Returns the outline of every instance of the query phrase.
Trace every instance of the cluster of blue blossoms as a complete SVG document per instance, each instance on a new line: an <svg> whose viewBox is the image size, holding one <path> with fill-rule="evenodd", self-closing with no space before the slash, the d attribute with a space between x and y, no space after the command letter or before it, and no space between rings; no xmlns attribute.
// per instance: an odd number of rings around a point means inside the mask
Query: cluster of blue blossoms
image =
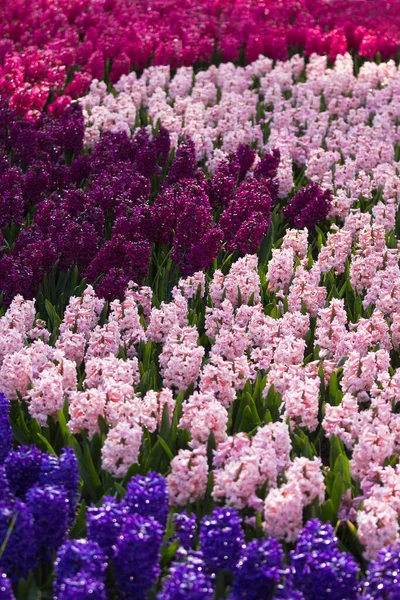
<svg viewBox="0 0 400 600"><path fill-rule="evenodd" d="M359 566L352 556L341 551L332 526L315 519L309 521L300 534L295 548L286 557L282 545L274 538L246 540L242 520L237 511L231 508L217 508L198 523L196 516L185 511L170 515L165 479L160 474L137 475L128 483L125 496L119 500L113 497L104 497L101 506L91 506L87 509L86 538L68 539L71 527L75 520L79 495L78 465L73 449L65 448L59 457L41 451L34 446L22 446L13 450L8 400L0 394L0 600L15 600L13 587L31 571L46 565L54 570L53 600L105 600L109 599L210 600L227 597L231 600L319 600L323 598L334 600L394 600L399 598L400 548L390 548L381 552L377 560L370 564L365 578L361 579ZM223 587L225 596L220 596L221 579Z"/></svg>

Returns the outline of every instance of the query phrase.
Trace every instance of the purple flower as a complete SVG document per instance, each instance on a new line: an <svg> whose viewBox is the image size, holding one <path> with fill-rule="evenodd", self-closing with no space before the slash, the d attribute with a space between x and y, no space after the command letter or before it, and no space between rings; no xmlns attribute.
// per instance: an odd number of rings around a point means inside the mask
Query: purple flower
<svg viewBox="0 0 400 600"><path fill-rule="evenodd" d="M0 465L0 501L6 500L10 493L10 491L8 481L5 470L3 465Z"/></svg>
<svg viewBox="0 0 400 600"><path fill-rule="evenodd" d="M400 545L386 547L380 551L376 560L370 562L366 576L361 583L361 587L364 591L363 595L361 596L362 600L394 600L399 597L400 577Z"/></svg>
<svg viewBox="0 0 400 600"><path fill-rule="evenodd" d="M300 228L305 228L312 229L319 223L326 218L331 207L332 199L332 193L328 190L323 191L317 183L312 183L299 190L295 196L290 201L283 211L284 215L288 220L290 224Z"/></svg>
<svg viewBox="0 0 400 600"><path fill-rule="evenodd" d="M135 514L127 516L121 532L117 539L114 561L115 577L120 599L134 599L141 600L146 598L146 592L153 586L159 573L158 565L163 532L161 525L152 517L146 518Z"/></svg>
<svg viewBox="0 0 400 600"><path fill-rule="evenodd" d="M254 150L253 150L248 146L241 144L238 148L236 152L236 156L239 166L238 179L240 183L245 177L247 173L253 164L255 159L256 154Z"/></svg>
<svg viewBox="0 0 400 600"><path fill-rule="evenodd" d="M40 473L38 483L41 486L47 485L54 486L63 487L67 494L69 510L69 523L71 524L75 517L75 513L78 496L79 484L79 476L78 461L72 448L64 448L59 458L55 456L47 453L43 455Z"/></svg>
<svg viewBox="0 0 400 600"><path fill-rule="evenodd" d="M360 569L351 555L340 552L332 526L328 524L322 524L318 519L312 519L305 525L300 534L295 549L290 554L292 570L292 579L294 586L302 592L306 600L317 600L323 598L328 598L334 600L341 600L345 598L349 600L357 598L357 576Z"/></svg>
<svg viewBox="0 0 400 600"><path fill-rule="evenodd" d="M214 572L222 569L234 571L240 557L244 544L244 536L241 524L241 519L237 511L232 508L216 508L210 517L207 516L202 519L200 530L200 547L207 565L210 570Z"/></svg>
<svg viewBox="0 0 400 600"><path fill-rule="evenodd" d="M4 572L0 572L0 600L15 600L15 596L14 596L10 579L7 576Z"/></svg>
<svg viewBox="0 0 400 600"><path fill-rule="evenodd" d="M130 514L137 514L146 517L152 517L158 521L164 529L167 522L169 508L168 497L165 478L159 474L150 472L145 476L137 475L132 478L127 486L127 491L123 501L123 505Z"/></svg>
<svg viewBox="0 0 400 600"><path fill-rule="evenodd" d="M122 526L124 518L124 511L122 506L114 498L108 497L103 497L103 504L99 507L91 506L87 512L87 516L88 538L96 542L100 547L108 558L112 558L114 550L113 547L116 542Z"/></svg>
<svg viewBox="0 0 400 600"><path fill-rule="evenodd" d="M168 175L168 184L172 184L182 179L189 179L195 176L196 164L195 147L192 140L187 140L180 145L178 149L174 160L170 168Z"/></svg>
<svg viewBox="0 0 400 600"><path fill-rule="evenodd" d="M232 600L269 600L276 585L281 579L284 572L283 563L284 555L282 547L278 541L273 538L261 540L256 539L249 543L243 550L236 568Z"/></svg>
<svg viewBox="0 0 400 600"><path fill-rule="evenodd" d="M47 486L35 486L28 491L27 496L27 503L33 516L34 524L35 536L39 551L44 559L50 558L52 551L57 549L63 542L67 533L69 510L69 503L65 487Z"/></svg>
<svg viewBox="0 0 400 600"><path fill-rule="evenodd" d="M71 581L78 582L80 579L88 582L95 582L104 583L107 566L107 562L103 552L96 542L84 539L77 539L65 542L58 551L57 558L55 562L55 572L54 593L55 599L60 599L64 590L69 587ZM63 598L73 598L72 594Z"/></svg>
<svg viewBox="0 0 400 600"><path fill-rule="evenodd" d="M32 514L27 506L19 498L0 502L0 545L6 542L4 550L0 558L0 569L8 574L13 580L17 580L21 577L26 577L30 569L35 568L37 560L37 549L35 540L34 523Z"/></svg>
<svg viewBox="0 0 400 600"><path fill-rule="evenodd" d="M252 177L242 182L237 189L231 203L221 216L219 223L224 235L228 252L232 252L238 250L244 253L254 253L257 249L268 229L271 218L271 213L273 202L268 188L264 182Z"/></svg>
<svg viewBox="0 0 400 600"><path fill-rule="evenodd" d="M8 400L4 394L0 391L0 465L2 465L5 459L9 452L12 448L12 444L13 438L10 420L10 404Z"/></svg>
<svg viewBox="0 0 400 600"><path fill-rule="evenodd" d="M188 551L193 548L194 541L197 528L197 524L196 517L194 514L189 515L185 510L181 513L177 513L174 515L173 522L175 528L175 532L174 539L178 539L181 545L184 549Z"/></svg>
<svg viewBox="0 0 400 600"><path fill-rule="evenodd" d="M10 452L4 462L4 466L9 484L10 491L17 496L23 499L30 488L37 483L40 473L43 456L42 452L35 446L21 446L18 450Z"/></svg>
<svg viewBox="0 0 400 600"><path fill-rule="evenodd" d="M158 163L162 168L166 165L169 155L171 147L170 135L167 129L163 127L160 127L158 134L154 139L155 146L158 159Z"/></svg>
<svg viewBox="0 0 400 600"><path fill-rule="evenodd" d="M190 553L181 561L176 561L171 565L168 576L164 579L162 590L157 596L157 600L212 600L214 592L210 579L206 572L206 567L203 559L199 553Z"/></svg>
<svg viewBox="0 0 400 600"><path fill-rule="evenodd" d="M86 576L86 573L82 572L79 575L63 580L59 587L58 593L54 598L54 600L107 600L107 593L105 583L91 578L90 576Z"/></svg>

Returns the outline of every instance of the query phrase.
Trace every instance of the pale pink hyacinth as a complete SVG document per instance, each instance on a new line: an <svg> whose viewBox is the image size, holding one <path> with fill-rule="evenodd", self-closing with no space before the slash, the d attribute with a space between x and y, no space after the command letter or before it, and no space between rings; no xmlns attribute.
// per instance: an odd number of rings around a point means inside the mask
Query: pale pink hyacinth
<svg viewBox="0 0 400 600"><path fill-rule="evenodd" d="M146 393L141 402L141 414L140 419L141 425L147 428L149 432L153 433L156 429L160 429L164 412L164 406L168 407L169 424L171 424L175 407L176 401L171 390L167 388L163 388L159 393L151 389Z"/></svg>
<svg viewBox="0 0 400 600"><path fill-rule="evenodd" d="M301 260L307 256L308 248L308 228L302 229L288 229L285 234L283 238L281 249L284 250L291 248L296 256Z"/></svg>
<svg viewBox="0 0 400 600"><path fill-rule="evenodd" d="M326 287L319 286L321 272L317 264L308 272L302 265L296 269L294 279L290 287L288 297L289 312L300 311L303 303L311 317L316 317L319 311L324 305L327 293Z"/></svg>
<svg viewBox="0 0 400 600"><path fill-rule="evenodd" d="M231 331L234 323L234 312L232 304L228 299L226 299L216 307L206 307L205 324L205 330L208 337L214 340L221 331Z"/></svg>
<svg viewBox="0 0 400 600"><path fill-rule="evenodd" d="M9 400L15 400L19 397L24 397L31 383L40 373L51 358L54 349L40 340L36 340L29 346L25 347L18 351L8 355L4 359L0 369L0 391L4 393Z"/></svg>
<svg viewBox="0 0 400 600"><path fill-rule="evenodd" d="M220 331L216 337L211 349L211 356L220 356L229 361L233 361L243 356L250 344L250 341L246 333L246 328L237 325L233 325L230 331L224 329Z"/></svg>
<svg viewBox="0 0 400 600"><path fill-rule="evenodd" d="M242 389L247 381L250 377L250 371L247 359L244 355L232 361L224 360L223 356L214 355L203 367L201 373L199 386L200 392L207 392L212 393L219 402L227 409L236 399L236 390Z"/></svg>
<svg viewBox="0 0 400 600"><path fill-rule="evenodd" d="M295 253L292 247L283 247L279 249L272 249L272 256L268 264L268 270L266 276L268 283L268 290L270 291L287 293L290 283L293 277L293 273Z"/></svg>
<svg viewBox="0 0 400 600"><path fill-rule="evenodd" d="M362 356L358 351L349 351L348 358L343 367L343 377L341 381L341 387L344 393L358 394L359 399L364 400L368 399L367 392L369 392L375 381L380 375L388 371L390 363L390 357L387 350L379 350L376 352L368 352L367 356Z"/></svg>
<svg viewBox="0 0 400 600"><path fill-rule="evenodd" d="M198 330L194 327L175 327L168 336L164 344L162 352L159 358L160 369L165 387L176 388L178 391L185 390L190 384L195 383L200 373L201 365L205 351L204 347L198 345Z"/></svg>
<svg viewBox="0 0 400 600"><path fill-rule="evenodd" d="M327 436L338 435L349 449L352 448L357 437L358 433L359 409L359 405L356 397L349 393L345 393L339 405L335 406L328 404L325 407L325 414L322 425Z"/></svg>
<svg viewBox="0 0 400 600"><path fill-rule="evenodd" d="M285 476L288 483L293 483L298 485L302 500L303 506L310 504L317 498L321 505L325 498L325 486L323 473L321 469L322 465L320 457L315 457L311 460L305 457L295 457L293 462L286 471Z"/></svg>
<svg viewBox="0 0 400 600"><path fill-rule="evenodd" d="M25 341L32 329L35 317L35 306L34 301L25 301L21 295L17 295L12 301L4 316L0 318L0 366L6 356L22 349Z"/></svg>
<svg viewBox="0 0 400 600"><path fill-rule="evenodd" d="M178 290L184 296L187 301L196 297L199 292L201 298L205 297L206 287L206 281L205 274L200 271L195 273L191 277L182 278L179 280L177 285L174 289L172 293L174 298Z"/></svg>
<svg viewBox="0 0 400 600"><path fill-rule="evenodd" d="M290 418L292 425L296 424L302 427L306 427L309 431L314 431L318 425L319 396L320 382L318 378L310 377L305 377L303 381L300 377L296 377L290 381L289 386L282 396L282 406L283 414L285 419Z"/></svg>
<svg viewBox="0 0 400 600"><path fill-rule="evenodd" d="M83 430L86 430L90 439L100 431L98 421L99 416L104 418L105 414L105 409L107 398L106 392L93 387L83 392L79 391L72 392L69 397L69 415L70 419L68 423L68 427L72 433L78 433Z"/></svg>
<svg viewBox="0 0 400 600"><path fill-rule="evenodd" d="M83 333L75 333L70 329L66 329L56 341L56 348L62 351L68 359L74 361L79 366L83 360L87 343L86 335Z"/></svg>
<svg viewBox="0 0 400 600"><path fill-rule="evenodd" d="M315 333L315 339L314 343L320 347L319 357L322 358L328 357L337 360L346 355L347 349L346 344L346 340L348 332L346 326L348 321L347 314L344 307L344 300L333 298L330 302L328 307L320 310L318 315Z"/></svg>
<svg viewBox="0 0 400 600"><path fill-rule="evenodd" d="M164 342L174 327L186 327L188 323L187 315L188 315L187 299L180 293L174 296L173 302L169 303L162 302L159 309L153 307L151 311L149 324L146 331L146 336L148 340L158 343Z"/></svg>
<svg viewBox="0 0 400 600"><path fill-rule="evenodd" d="M371 497L364 501L362 510L357 512L357 530L358 538L365 548L364 555L367 560L374 560L381 549L389 545L398 543L400 541L398 521L398 513L386 502Z"/></svg>
<svg viewBox="0 0 400 600"><path fill-rule="evenodd" d="M141 323L137 304L134 297L127 293L122 303L118 300L115 300L110 303L110 309L109 324L115 323L119 331L121 342L125 350L128 357L132 357L136 355L135 345L142 341L146 341L146 335L143 327Z"/></svg>
<svg viewBox="0 0 400 600"><path fill-rule="evenodd" d="M85 289L80 297L72 296L65 310L63 320L60 326L60 332L61 336L66 330L71 330L75 333L83 333L88 340L90 332L97 324L105 302L104 300L97 297L92 286L88 285Z"/></svg>
<svg viewBox="0 0 400 600"><path fill-rule="evenodd" d="M188 502L192 503L204 497L206 491L208 479L208 466L206 450L205 446L201 446L192 450L179 450L178 454L171 460L171 472L167 477L167 486L170 504L173 506L185 506Z"/></svg>
<svg viewBox="0 0 400 600"><path fill-rule="evenodd" d="M285 366L301 364L304 359L304 355L306 344L304 339L297 338L290 334L283 337L278 341L274 354L274 361Z"/></svg>
<svg viewBox="0 0 400 600"><path fill-rule="evenodd" d="M258 263L258 259L257 255L250 255L248 254L233 263L228 274L225 277L220 270L216 270L209 286L209 293L214 305L218 308L221 304L223 295L229 300L235 309L239 304L248 304L251 298L254 304L260 303L260 278L257 269Z"/></svg>
<svg viewBox="0 0 400 600"><path fill-rule="evenodd" d="M346 259L351 255L352 241L352 236L351 232L344 229L340 229L335 225L331 225L331 231L328 233L326 245L323 245L318 256L318 264L322 273L326 273L333 269L336 275L343 273L345 270Z"/></svg>
<svg viewBox="0 0 400 600"><path fill-rule="evenodd" d="M263 525L265 532L268 536L272 536L290 543L296 541L302 527L303 510L302 497L298 486L296 482L292 482L283 485L279 488L270 490L264 502L264 521Z"/></svg>
<svg viewBox="0 0 400 600"><path fill-rule="evenodd" d="M102 358L88 358L85 362L85 375L84 384L86 388L91 388L98 387L104 389L107 381L124 383L133 386L139 383L139 371L137 358L123 360L118 358L113 355L109 355Z"/></svg>
<svg viewBox="0 0 400 600"><path fill-rule="evenodd" d="M116 356L118 354L120 343L121 343L120 334L117 322L113 321L110 321L102 327L98 326L90 333L87 350L86 351L86 358L96 357L98 358L102 358L111 354Z"/></svg>
<svg viewBox="0 0 400 600"><path fill-rule="evenodd" d="M227 411L211 392L195 392L183 403L183 409L182 416L179 422L179 428L188 430L192 438L191 446L196 447L207 442L210 435L212 432L217 444L225 440L227 436L226 430L228 419L228 415Z"/></svg>
<svg viewBox="0 0 400 600"><path fill-rule="evenodd" d="M132 465L138 463L143 433L142 429L139 425L125 421L120 421L116 426L110 429L104 442L101 453L102 457L102 465L103 469L109 472L116 478L121 478L125 476Z"/></svg>

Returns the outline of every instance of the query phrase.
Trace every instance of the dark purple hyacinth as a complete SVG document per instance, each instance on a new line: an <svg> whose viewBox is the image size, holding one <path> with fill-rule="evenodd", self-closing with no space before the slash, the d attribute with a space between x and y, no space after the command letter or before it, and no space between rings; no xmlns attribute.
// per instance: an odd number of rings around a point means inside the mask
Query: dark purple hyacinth
<svg viewBox="0 0 400 600"><path fill-rule="evenodd" d="M376 560L370 562L366 575L361 584L361 588L363 592L360 597L363 600L398 600L400 587L400 545L387 547L380 551Z"/></svg>
<svg viewBox="0 0 400 600"><path fill-rule="evenodd" d="M115 579L118 591L118 598L141 600L146 598L148 590L153 586L159 574L159 562L163 531L162 526L152 517L147 518L134 514L126 517L122 530L117 539L114 558Z"/></svg>
<svg viewBox="0 0 400 600"><path fill-rule="evenodd" d="M87 520L88 538L93 541L97 542L100 547L108 558L112 558L114 551L113 546L116 544L117 538L121 531L125 514L122 504L117 502L114 498L104 496L101 507L90 507L87 512Z"/></svg>
<svg viewBox="0 0 400 600"><path fill-rule="evenodd" d="M15 600L15 597L12 589L12 585L10 580L7 576L6 573L0 571L0 600Z"/></svg>
<svg viewBox="0 0 400 600"><path fill-rule="evenodd" d="M233 587L232 600L269 600L271 597L276 585L281 581L284 570L283 564L284 556L283 550L281 544L276 540L272 538L266 540L260 540L256 539L251 542L244 548L237 565L235 573L235 579Z"/></svg>
<svg viewBox="0 0 400 600"><path fill-rule="evenodd" d="M55 567L54 598L58 600L63 597L61 594L69 582L82 580L88 582L97 582L104 585L107 566L107 562L103 552L96 542L84 539L68 540L58 551ZM64 595L64 599L69 597ZM74 598L71 594L70 598Z"/></svg>
<svg viewBox="0 0 400 600"><path fill-rule="evenodd" d="M232 508L216 508L213 512L211 516L204 517L201 522L199 539L200 543L200 547L206 563L211 572L215 572L222 569L234 571L244 547L244 536L241 524L241 519L237 511Z"/></svg>
<svg viewBox="0 0 400 600"><path fill-rule="evenodd" d="M69 514L69 503L65 487L47 486L35 486L28 491L27 496L27 504L31 511L34 521L35 539L42 559L47 560L51 559L51 553L59 548L64 541L67 533Z"/></svg>
<svg viewBox="0 0 400 600"><path fill-rule="evenodd" d="M0 465L2 465L9 452L12 448L12 443L13 439L11 426L10 419L10 404L8 400L4 394L0 391Z"/></svg>
<svg viewBox="0 0 400 600"><path fill-rule="evenodd" d="M22 446L17 450L10 452L4 462L4 466L9 484L10 491L17 496L24 499L26 494L31 487L36 484L39 478L43 457L43 453L35 446Z"/></svg>
<svg viewBox="0 0 400 600"><path fill-rule="evenodd" d="M292 579L294 587L303 593L305 600L319 600L324 597L334 600L348 600L357 599L358 578L359 568L352 556L340 551L338 547L338 541L330 524L322 524L318 519L311 519L305 526L299 536L295 550L291 551L290 556L292 570Z"/></svg>
<svg viewBox="0 0 400 600"><path fill-rule="evenodd" d="M221 216L219 223L224 235L228 252L232 252L238 250L244 253L254 253L257 249L268 229L271 219L271 212L273 205L273 200L266 184L261 180L251 177L242 182L237 189L231 202L228 207Z"/></svg>
<svg viewBox="0 0 400 600"><path fill-rule="evenodd" d="M290 201L283 211L285 216L291 225L301 228L306 228L311 229L326 218L330 210L332 202L332 194L330 190L322 190L320 186L316 183L312 183L299 190L295 196Z"/></svg>
<svg viewBox="0 0 400 600"><path fill-rule="evenodd" d="M0 502L0 538L1 544L6 543L4 550L0 558L0 571L4 571L14 582L21 577L26 577L31 569L35 568L37 561L37 548L35 540L35 536L33 516L28 506L19 499L11 499ZM9 536L6 542L7 535Z"/></svg>
<svg viewBox="0 0 400 600"><path fill-rule="evenodd" d="M156 600L212 600L214 591L211 581L206 571L206 566L200 553L189 553L180 561L175 561L170 567L168 576L163 581L162 591L158 595Z"/></svg>
<svg viewBox="0 0 400 600"><path fill-rule="evenodd" d="M173 184L182 179L189 179L194 176L196 168L195 146L192 140L187 140L180 145L176 153L176 155L168 174L168 184Z"/></svg>
<svg viewBox="0 0 400 600"><path fill-rule="evenodd" d="M195 514L188 514L185 510L181 513L176 513L173 518L173 522L175 530L174 540L179 540L180 546L184 548L187 551L193 549L194 542L197 529L197 522Z"/></svg>
<svg viewBox="0 0 400 600"><path fill-rule="evenodd" d="M7 477L6 472L3 465L0 465L0 501L6 500L10 493L10 491Z"/></svg>
<svg viewBox="0 0 400 600"><path fill-rule="evenodd" d="M123 502L124 507L128 513L141 515L143 517L152 517L158 521L164 529L167 522L169 508L168 497L165 478L157 473L150 472L145 476L138 475L134 476L128 484Z"/></svg>

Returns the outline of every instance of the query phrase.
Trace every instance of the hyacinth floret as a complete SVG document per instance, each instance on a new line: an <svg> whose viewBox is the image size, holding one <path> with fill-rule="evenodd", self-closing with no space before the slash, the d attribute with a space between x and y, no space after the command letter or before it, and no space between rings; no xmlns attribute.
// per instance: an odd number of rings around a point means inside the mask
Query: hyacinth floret
<svg viewBox="0 0 400 600"><path fill-rule="evenodd" d="M121 532L117 539L114 556L115 577L118 590L118 597L122 599L131 599L144 600L148 591L154 584L159 574L159 562L163 531L161 525L152 517L145 518L137 514L127 515Z"/></svg>
<svg viewBox="0 0 400 600"><path fill-rule="evenodd" d="M9 485L10 491L17 496L23 499L30 488L38 481L40 474L43 457L43 454L35 445L29 446L22 446L17 450L10 452L4 462L5 469Z"/></svg>
<svg viewBox="0 0 400 600"><path fill-rule="evenodd" d="M52 551L58 549L65 539L67 533L69 514L69 503L66 491L64 487L53 486L49 485L41 486L36 485L27 492L27 503L33 516L36 541L43 558L50 558Z"/></svg>
<svg viewBox="0 0 400 600"><path fill-rule="evenodd" d="M152 517L157 520L160 525L165 528L168 516L169 504L165 478L157 473L150 472L145 476L138 475L133 477L127 486L127 491L123 503L126 510L131 514L137 514L143 517Z"/></svg>
<svg viewBox="0 0 400 600"><path fill-rule="evenodd" d="M173 518L173 522L175 529L175 533L174 538L179 540L181 548L182 546L187 551L193 548L193 546L197 529L197 523L196 516L192 514L188 514L185 510L183 512L175 514Z"/></svg>
<svg viewBox="0 0 400 600"><path fill-rule="evenodd" d="M54 585L55 599L58 600L63 589L68 581L83 579L87 581L95 581L104 583L107 566L106 558L100 547L96 542L82 538L82 539L69 540L59 549L55 563L55 580Z"/></svg>
<svg viewBox="0 0 400 600"><path fill-rule="evenodd" d="M13 581L28 575L30 569L35 568L37 561L37 548L35 539L34 522L32 514L28 506L18 498L0 502L0 538L2 545L9 533L9 536L5 547L0 559L0 570L3 570Z"/></svg>
<svg viewBox="0 0 400 600"><path fill-rule="evenodd" d="M11 580L7 577L6 573L0 571L0 600L15 600L15 598L12 587Z"/></svg>
<svg viewBox="0 0 400 600"><path fill-rule="evenodd" d="M277 583L279 583L284 572L283 564L284 554L281 544L273 538L261 540L255 539L246 546L241 555L236 568L233 589L232 600L268 600L271 596Z"/></svg>
<svg viewBox="0 0 400 600"><path fill-rule="evenodd" d="M325 597L334 600L341 600L345 597L349 600L357 598L357 590L358 586L357 577L359 569L353 557L340 551L338 547L338 541L330 524L323 524L317 519L311 519L303 528L299 536L295 550L291 551L290 556L291 565L293 570L292 577L294 587L302 592L308 600L316 600Z"/></svg>
<svg viewBox="0 0 400 600"><path fill-rule="evenodd" d="M79 471L78 462L73 448L64 448L59 457L47 453L43 455L40 473L38 481L39 485L48 485L61 487L65 488L69 504L69 522L73 521L78 498L79 480Z"/></svg>
<svg viewBox="0 0 400 600"><path fill-rule="evenodd" d="M221 569L234 571L243 549L244 541L244 536L241 524L241 519L237 511L231 508L221 508L217 507L213 512L211 516L207 516L202 519L199 538L200 542L200 547L207 565L211 572L215 572Z"/></svg>
<svg viewBox="0 0 400 600"><path fill-rule="evenodd" d="M360 596L362 600L394 600L399 598L400 580L400 545L385 547L379 552L377 558L369 563L369 566L365 577L361 584L364 593Z"/></svg>
<svg viewBox="0 0 400 600"><path fill-rule="evenodd" d="M124 511L122 505L113 498L104 496L101 507L92 506L87 510L87 518L88 538L93 541L97 542L107 557L111 558L114 551L113 547L116 542L122 526L124 517Z"/></svg>
<svg viewBox="0 0 400 600"><path fill-rule="evenodd" d="M207 572L205 563L200 553L191 552L187 554L182 551L182 560L175 561L170 567L168 577L164 579L162 590L157 596L157 600L212 600L214 592L211 580Z"/></svg>
<svg viewBox="0 0 400 600"><path fill-rule="evenodd" d="M299 228L306 228L310 230L327 217L332 203L332 194L330 190L322 190L320 186L315 183L311 183L299 190L295 196L290 201L283 211L290 224Z"/></svg>
<svg viewBox="0 0 400 600"><path fill-rule="evenodd" d="M13 439L11 425L9 417L10 413L10 404L8 400L4 394L0 391L0 465L4 463L4 461L12 447L12 441Z"/></svg>

